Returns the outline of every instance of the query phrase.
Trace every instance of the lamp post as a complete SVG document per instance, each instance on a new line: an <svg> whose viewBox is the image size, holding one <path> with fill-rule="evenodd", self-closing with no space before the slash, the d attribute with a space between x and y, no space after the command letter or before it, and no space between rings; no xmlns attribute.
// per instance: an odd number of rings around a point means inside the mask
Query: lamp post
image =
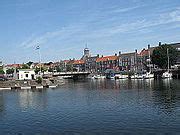
<svg viewBox="0 0 180 135"><path fill-rule="evenodd" d="M41 72L41 68L42 70L41 63L41 55L40 46L38 44L36 47L36 51L37 49L39 54L39 58L40 70L40 74Z"/></svg>

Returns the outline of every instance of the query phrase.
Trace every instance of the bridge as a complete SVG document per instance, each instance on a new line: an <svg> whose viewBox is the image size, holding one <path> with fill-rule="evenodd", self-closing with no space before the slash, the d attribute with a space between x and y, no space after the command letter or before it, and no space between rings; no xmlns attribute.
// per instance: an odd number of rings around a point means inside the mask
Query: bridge
<svg viewBox="0 0 180 135"><path fill-rule="evenodd" d="M53 73L53 77L62 76L73 76L71 77L75 80L79 79L83 79L87 77L90 73L91 72L60 72L56 73Z"/></svg>

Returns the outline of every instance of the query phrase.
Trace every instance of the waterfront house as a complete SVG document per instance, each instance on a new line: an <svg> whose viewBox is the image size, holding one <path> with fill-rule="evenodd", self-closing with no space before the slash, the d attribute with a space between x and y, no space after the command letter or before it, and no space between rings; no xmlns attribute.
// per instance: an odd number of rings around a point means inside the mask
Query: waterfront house
<svg viewBox="0 0 180 135"><path fill-rule="evenodd" d="M18 73L18 80L34 80L36 78L35 75L35 71L32 69L20 69Z"/></svg>
<svg viewBox="0 0 180 135"><path fill-rule="evenodd" d="M118 65L119 55L118 57L116 53L115 55L111 56L104 56L97 58L96 63L96 67L97 73L102 74L104 74L107 69L119 70L118 69Z"/></svg>
<svg viewBox="0 0 180 135"><path fill-rule="evenodd" d="M85 71L85 61L83 60L74 60L73 65L73 71L75 71L80 72Z"/></svg>
<svg viewBox="0 0 180 135"><path fill-rule="evenodd" d="M137 50L134 51L136 52L124 53L119 52L119 67L120 71L128 72L131 71L135 72L137 67Z"/></svg>
<svg viewBox="0 0 180 135"><path fill-rule="evenodd" d="M91 72L92 73L96 73L96 61L98 57L99 59L99 55L95 56L87 57L85 60L85 71Z"/></svg>

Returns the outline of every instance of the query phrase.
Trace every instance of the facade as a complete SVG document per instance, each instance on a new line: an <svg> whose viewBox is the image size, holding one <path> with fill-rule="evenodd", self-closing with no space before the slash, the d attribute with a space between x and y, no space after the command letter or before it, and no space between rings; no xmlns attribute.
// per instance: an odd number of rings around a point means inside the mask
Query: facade
<svg viewBox="0 0 180 135"><path fill-rule="evenodd" d="M18 75L18 80L34 80L35 78L35 71L31 69L20 69Z"/></svg>
<svg viewBox="0 0 180 135"><path fill-rule="evenodd" d="M85 71L85 61L83 60L74 60L73 65L73 71L81 72Z"/></svg>
<svg viewBox="0 0 180 135"><path fill-rule="evenodd" d="M124 72L133 71L135 72L137 68L137 49L135 52L129 53L125 53L121 54L119 51L119 67L120 71L126 71Z"/></svg>
<svg viewBox="0 0 180 135"><path fill-rule="evenodd" d="M60 69L61 67L62 72L67 72L68 62L69 64L70 60L61 60L59 64Z"/></svg>
<svg viewBox="0 0 180 135"><path fill-rule="evenodd" d="M99 59L99 55L96 56L88 57L87 57L85 61L85 71L91 72L92 73L96 73L96 61L98 57Z"/></svg>
<svg viewBox="0 0 180 135"><path fill-rule="evenodd" d="M116 53L114 56L104 56L97 58L96 63L96 67L97 73L102 74L104 74L107 69L119 70L118 64L119 65L118 63L119 59L119 55L118 57Z"/></svg>

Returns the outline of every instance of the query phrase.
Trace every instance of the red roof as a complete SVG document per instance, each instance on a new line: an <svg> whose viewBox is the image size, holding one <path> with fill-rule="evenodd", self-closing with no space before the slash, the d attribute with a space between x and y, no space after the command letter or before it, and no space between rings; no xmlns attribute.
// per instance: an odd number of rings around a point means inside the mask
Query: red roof
<svg viewBox="0 0 180 135"><path fill-rule="evenodd" d="M84 64L85 63L84 60L75 60L73 63L74 65L79 64Z"/></svg>
<svg viewBox="0 0 180 135"><path fill-rule="evenodd" d="M149 50L144 49L138 54L141 56L145 56L149 55Z"/></svg>
<svg viewBox="0 0 180 135"><path fill-rule="evenodd" d="M111 61L116 60L118 60L118 56L107 56L103 57L97 58L96 62L104 61L108 61L113 60Z"/></svg>
<svg viewBox="0 0 180 135"><path fill-rule="evenodd" d="M22 64L8 64L10 65L6 65L6 67L18 68L22 66Z"/></svg>

